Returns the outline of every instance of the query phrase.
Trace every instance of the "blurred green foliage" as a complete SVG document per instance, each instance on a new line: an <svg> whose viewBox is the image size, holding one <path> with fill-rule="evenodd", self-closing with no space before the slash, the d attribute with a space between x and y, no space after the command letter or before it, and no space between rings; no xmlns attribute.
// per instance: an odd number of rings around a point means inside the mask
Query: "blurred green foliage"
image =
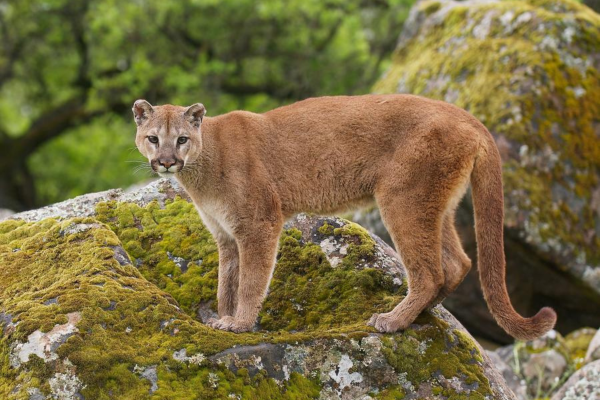
<svg viewBox="0 0 600 400"><path fill-rule="evenodd" d="M0 1L0 37L3 43L0 58L0 170L12 172L0 175L0 206L16 209L30 208L88 192L127 186L151 176L134 173L135 162L142 161L133 143L135 129L130 114L131 103L138 98L145 98L154 104L171 103L185 105L203 101L210 116L239 108L259 112L311 96L365 93L383 71L413 0L190 0L178 1L142 0L121 1L113 0L32 0Z"/></svg>

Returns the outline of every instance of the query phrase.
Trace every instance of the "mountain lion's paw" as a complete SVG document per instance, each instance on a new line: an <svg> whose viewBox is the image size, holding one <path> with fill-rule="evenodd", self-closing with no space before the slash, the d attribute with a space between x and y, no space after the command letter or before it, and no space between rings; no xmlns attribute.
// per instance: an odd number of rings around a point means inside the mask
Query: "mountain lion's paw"
<svg viewBox="0 0 600 400"><path fill-rule="evenodd" d="M206 324L207 325L215 329L228 330L229 330L232 325L233 325L235 320L234 317L230 316L225 316L219 319L213 318L209 319Z"/></svg>
<svg viewBox="0 0 600 400"><path fill-rule="evenodd" d="M396 332L400 327L400 322L395 319L390 313L385 313L381 314L373 314L373 315L368 322L367 325L375 327L379 332L385 333L389 333Z"/></svg>
<svg viewBox="0 0 600 400"><path fill-rule="evenodd" d="M371 317L367 323L368 327L369 326L375 327L375 322L376 324L377 319L380 314L376 313L374 313Z"/></svg>
<svg viewBox="0 0 600 400"><path fill-rule="evenodd" d="M230 316L225 316L219 319L212 318L208 320L207 325L215 329L217 329L239 333L249 331L252 329L252 324L247 324L236 321L234 317Z"/></svg>

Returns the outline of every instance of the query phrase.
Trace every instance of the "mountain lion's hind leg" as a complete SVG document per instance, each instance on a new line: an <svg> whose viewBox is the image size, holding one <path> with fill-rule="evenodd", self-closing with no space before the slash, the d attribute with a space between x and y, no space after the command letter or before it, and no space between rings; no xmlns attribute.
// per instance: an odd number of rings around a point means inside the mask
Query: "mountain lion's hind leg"
<svg viewBox="0 0 600 400"><path fill-rule="evenodd" d="M388 193L385 197L377 199L383 221L391 236L401 257L407 271L409 291L407 296L391 312L373 315L368 323L381 332L394 332L398 330L407 328L416 318L437 296L444 283L444 275L441 264L441 220L439 213L443 212L443 204L437 204L438 200L436 195L422 196L428 193L419 193L413 192L395 195Z"/></svg>
<svg viewBox="0 0 600 400"><path fill-rule="evenodd" d="M454 210L450 210L445 214L442 231L442 265L444 272L445 280L444 284L437 297L431 304L433 306L440 303L458 287L465 277L471 268L471 261L464 251L459 237L456 231L454 223Z"/></svg>

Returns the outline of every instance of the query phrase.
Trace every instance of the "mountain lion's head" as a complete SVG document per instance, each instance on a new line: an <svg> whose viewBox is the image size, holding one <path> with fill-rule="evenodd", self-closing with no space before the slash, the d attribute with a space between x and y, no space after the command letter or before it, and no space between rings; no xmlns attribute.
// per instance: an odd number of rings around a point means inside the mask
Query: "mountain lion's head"
<svg viewBox="0 0 600 400"><path fill-rule="evenodd" d="M200 133L202 120L206 112L205 107L199 102L188 107L172 106L174 105L153 106L145 100L137 100L134 104L132 109L137 126L136 143L138 150L149 160L152 170L162 175L169 175L181 171L188 161L195 160L199 154L202 146Z"/></svg>

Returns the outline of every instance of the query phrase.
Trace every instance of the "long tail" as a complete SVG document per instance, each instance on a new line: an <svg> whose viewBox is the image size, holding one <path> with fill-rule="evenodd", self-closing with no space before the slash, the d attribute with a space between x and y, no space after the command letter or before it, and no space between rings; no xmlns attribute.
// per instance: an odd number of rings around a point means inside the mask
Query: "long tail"
<svg viewBox="0 0 600 400"><path fill-rule="evenodd" d="M510 301L505 282L505 259L503 237L503 224L504 216L501 160L499 153L491 135L486 132L487 136L476 161L471 176L472 193L475 215L475 225L478 253L478 266L483 293L491 313L497 322L509 335L522 340L529 340L540 336L553 328L556 322L556 313L552 308L544 307L533 317L525 319L515 311Z"/></svg>

